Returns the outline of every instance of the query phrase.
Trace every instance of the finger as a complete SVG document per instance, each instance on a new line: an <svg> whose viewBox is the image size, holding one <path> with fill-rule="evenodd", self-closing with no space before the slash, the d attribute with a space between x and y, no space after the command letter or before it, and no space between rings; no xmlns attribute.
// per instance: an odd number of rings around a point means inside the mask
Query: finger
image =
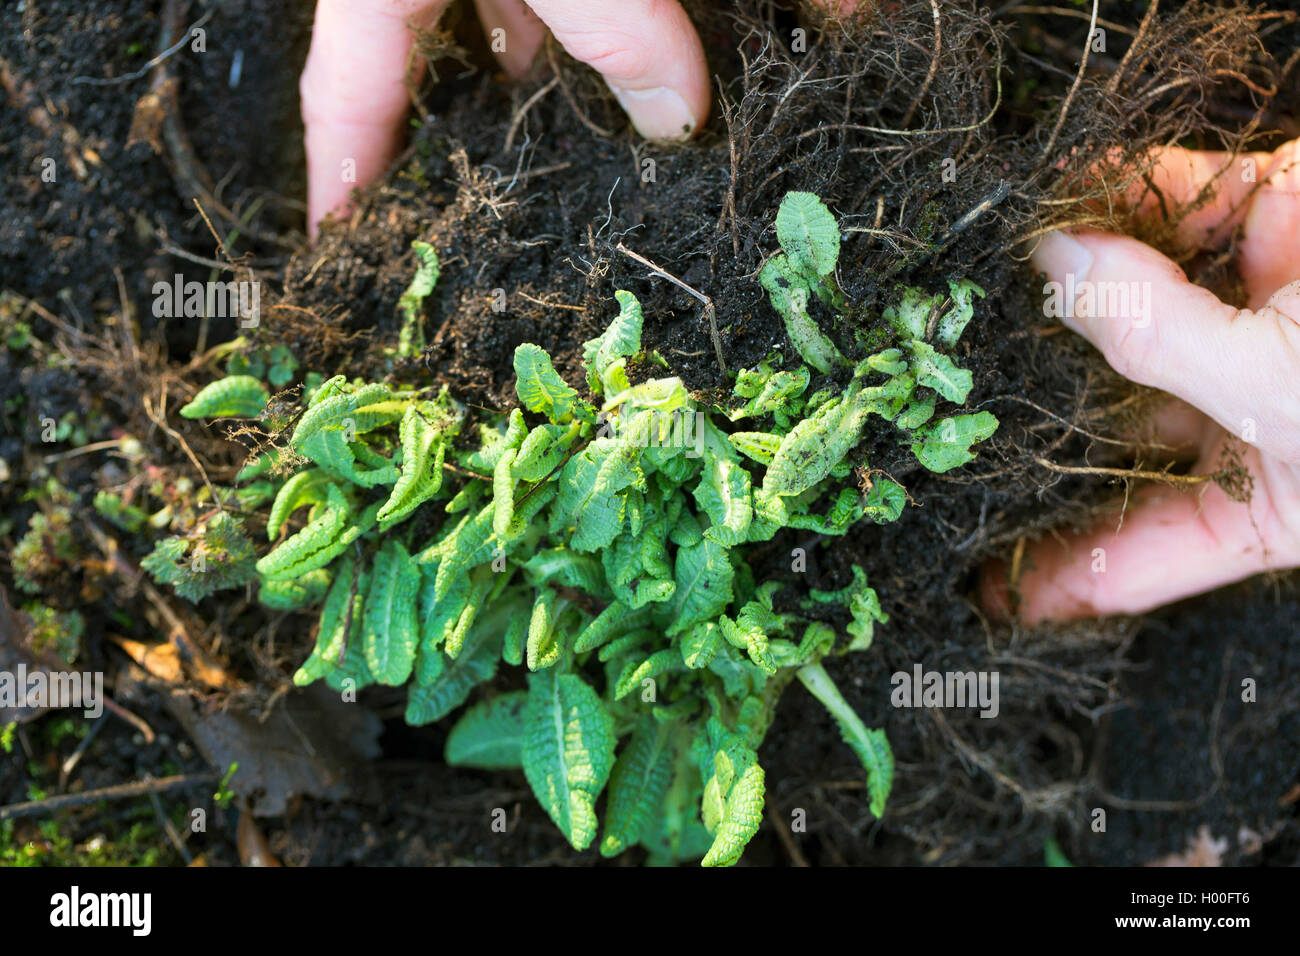
<svg viewBox="0 0 1300 956"><path fill-rule="evenodd" d="M345 208L351 190L369 182L381 174L400 148L410 101L406 82L418 79L423 63L416 57L408 77L408 63L414 40L410 26L431 29L449 0L320 0L317 6L310 50L300 83L308 172L308 229L313 236L319 222L327 213Z"/></svg>
<svg viewBox="0 0 1300 956"><path fill-rule="evenodd" d="M1219 301L1212 293L1188 282L1177 264L1135 239L1089 230L1069 234L1060 232L1047 235L1032 254L1036 267L1047 274L1045 311L1089 339L1119 373L1136 382L1162 389L1194 405L1227 429L1286 461L1300 461L1300 352L1300 281L1280 290L1259 310L1235 309Z"/></svg>
<svg viewBox="0 0 1300 956"><path fill-rule="evenodd" d="M1187 150L1176 146L1157 150L1148 176L1132 181L1126 192L1127 201L1140 216L1150 218L1173 216L1176 237L1191 248L1206 249L1220 247L1245 217L1260 174L1268 168L1272 158L1270 153L1248 153L1236 155L1224 152Z"/></svg>
<svg viewBox="0 0 1300 956"><path fill-rule="evenodd" d="M523 0L474 0L479 19L490 46L506 73L514 79L521 78L527 73L544 39L545 27Z"/></svg>
<svg viewBox="0 0 1300 956"><path fill-rule="evenodd" d="M1295 140L1278 149L1264 173L1262 184L1252 200L1246 216L1238 255L1239 269L1249 293L1249 304L1255 309L1267 302L1273 292L1300 278L1300 146L1300 140Z"/></svg>
<svg viewBox="0 0 1300 956"><path fill-rule="evenodd" d="M1138 613L1269 570L1290 568L1300 564L1300 479L1296 470L1252 451L1243 460L1255 481L1250 503L1234 502L1218 485L1208 484L1187 492L1168 487L1147 488L1135 496L1120 525L1118 513L1087 533L1064 540L1045 539L1027 548L1016 590L1018 598L1017 617L1026 624L1114 614ZM984 606L997 616L1007 617L1010 603L1005 563L986 566L980 582ZM1212 448L1202 467L1214 469L1222 443Z"/></svg>
<svg viewBox="0 0 1300 956"><path fill-rule="evenodd" d="M1192 462L1208 453L1209 444L1222 432L1218 425L1197 409L1180 399L1166 398L1152 414L1142 420L1131 434L1140 452L1144 449L1154 449L1162 461L1171 458Z"/></svg>
<svg viewBox="0 0 1300 956"><path fill-rule="evenodd" d="M707 118L710 104L709 78L702 45L690 20L675 0L528 0L529 6L538 14L569 54L599 71L638 131L646 139L683 139L695 133Z"/></svg>

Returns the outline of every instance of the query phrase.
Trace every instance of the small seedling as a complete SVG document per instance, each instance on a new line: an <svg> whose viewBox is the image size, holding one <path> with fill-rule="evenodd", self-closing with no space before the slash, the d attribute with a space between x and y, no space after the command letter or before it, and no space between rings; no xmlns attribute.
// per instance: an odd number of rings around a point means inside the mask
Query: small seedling
<svg viewBox="0 0 1300 956"><path fill-rule="evenodd" d="M653 863L700 859L708 866L735 863L762 821L765 782L757 756L783 687L796 678L829 709L866 771L871 811L884 814L893 779L894 761L884 730L867 728L839 693L822 662L834 652L865 651L886 615L860 567L839 592L812 591L802 603L781 603L782 581L757 581L748 559L751 547L792 529L840 536L865 519L884 524L900 519L907 495L898 483L878 476L863 493L851 476L867 464L852 455L872 417L893 424L924 466L942 472L973 458L970 447L997 427L987 412L932 420L940 401L965 402L972 379L932 344L929 316L938 316L933 342L951 349L970 317L972 285L952 286L953 311L909 289L887 324L891 345L852 364L807 315L809 295L841 315L846 301L833 276L840 243L836 221L816 196L791 193L777 216L782 253L765 266L763 280L800 356L819 371L843 369L847 384L809 394L809 368L779 369L776 357L738 374L729 407L701 405L677 377L631 382L628 363L644 357L641 306L627 291L616 292L619 311L603 334L583 345L586 397L560 377L545 349L525 343L513 355L520 409L476 418L449 396L333 377L313 390L287 444L307 465L286 478L269 479L278 457L268 453L243 470L241 482L271 481L274 491L266 528L274 547L255 563L262 603L277 609L320 608L315 648L293 677L300 686L320 679L336 689L407 685L406 721L424 725L449 716L504 665L527 668L528 689L483 698L464 713L447 738L446 760L457 766L522 769L539 801L576 850L597 844L607 857L640 843ZM199 394L214 414L229 412L234 392L254 415L265 405L255 387L217 383ZM421 255L421 272L402 301L414 308L431 287L437 261ZM196 593L172 559L149 568ZM845 642L826 621L847 621ZM603 828L595 807L603 793Z"/></svg>

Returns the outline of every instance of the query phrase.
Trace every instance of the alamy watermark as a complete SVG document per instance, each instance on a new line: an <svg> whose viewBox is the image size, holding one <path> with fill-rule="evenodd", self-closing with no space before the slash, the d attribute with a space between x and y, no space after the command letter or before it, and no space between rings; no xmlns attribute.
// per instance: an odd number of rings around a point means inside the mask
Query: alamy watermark
<svg viewBox="0 0 1300 956"><path fill-rule="evenodd" d="M82 892L78 885L71 885L69 892L53 894L50 899L50 926L58 928L130 928L134 937L148 936L151 931L152 896L147 892Z"/></svg>
<svg viewBox="0 0 1300 956"><path fill-rule="evenodd" d="M153 313L155 317L164 318L194 317L239 318L241 328L256 328L260 322L260 282L256 280L244 281L185 281L181 274L176 274L171 282L159 281L153 284Z"/></svg>
<svg viewBox="0 0 1300 956"><path fill-rule="evenodd" d="M632 409L624 409L619 418L602 417L596 434L597 438L623 438L633 447L672 448L687 449L685 453L688 458L702 457L704 450L706 419L703 412L680 409L669 412L650 410L648 415L631 414Z"/></svg>
<svg viewBox="0 0 1300 956"><path fill-rule="evenodd" d="M1077 280L1074 273L1067 273L1065 282L1047 281L1042 292L1047 296L1043 307L1046 317L1062 319L1071 318L1131 318L1134 329L1150 327L1152 314L1152 290L1150 282L1100 280L1102 281Z"/></svg>
<svg viewBox="0 0 1300 956"><path fill-rule="evenodd" d="M102 672L56 672L38 668L28 671L26 664L20 663L15 671L0 671L0 707L12 709L33 708L80 708L87 719L96 719L103 714L103 688L104 676Z"/></svg>
<svg viewBox="0 0 1300 956"><path fill-rule="evenodd" d="M896 671L891 678L891 704L897 708L979 708L981 718L996 718L999 712L999 673L986 671L952 672L925 671L921 664L915 664L912 671Z"/></svg>

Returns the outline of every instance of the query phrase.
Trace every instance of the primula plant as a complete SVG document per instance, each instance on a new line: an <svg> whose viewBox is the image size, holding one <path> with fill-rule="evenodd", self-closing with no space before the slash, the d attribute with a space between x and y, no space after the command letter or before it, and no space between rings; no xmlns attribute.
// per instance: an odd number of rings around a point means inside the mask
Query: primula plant
<svg viewBox="0 0 1300 956"><path fill-rule="evenodd" d="M738 374L730 407L705 406L675 376L632 382L627 367L662 361L642 348L642 309L632 293L617 291L619 312L602 335L584 344L585 395L564 381L540 346L521 344L513 355L520 409L475 418L450 395L336 377L312 386L286 444L260 454L239 476L241 507L270 500L265 532L273 547L252 566L237 521L219 515L189 538L166 538L147 562L153 574L195 597L193 551L226 576L215 587L257 578L261 602L280 611L320 607L315 648L293 677L299 685L321 680L348 694L372 684L408 687L406 720L414 725L443 720L503 666L526 668L527 690L481 694L450 731L445 758L456 766L522 770L539 801L573 846L611 856L640 843L655 864L700 859L707 866L734 864L761 823L765 777L756 757L783 688L795 677L827 707L866 769L871 811L883 815L893 778L893 758L883 730L864 727L822 666L828 654L867 650L885 616L860 567L841 591L783 592L783 582L756 580L748 549L795 529L840 536L861 521L895 522L907 501L903 487L881 476L859 491L852 452L872 416L892 425L926 468L942 472L964 463L998 424L987 412L934 419L938 402L964 403L973 383L946 355L971 317L976 286L953 282L946 297L905 289L879 329L857 340L875 350L852 364L808 313L813 298L842 321L848 305L834 278L840 239L835 219L815 195L791 193L776 216L781 250L759 274L804 361L836 383L809 395L809 367L780 368L778 356ZM267 417L269 391L255 376L237 373L207 386L181 413L188 417ZM424 245L419 275L402 303L409 320L437 277L436 255ZM418 342L418 323L406 322L405 341ZM843 638L824 619L848 620Z"/></svg>

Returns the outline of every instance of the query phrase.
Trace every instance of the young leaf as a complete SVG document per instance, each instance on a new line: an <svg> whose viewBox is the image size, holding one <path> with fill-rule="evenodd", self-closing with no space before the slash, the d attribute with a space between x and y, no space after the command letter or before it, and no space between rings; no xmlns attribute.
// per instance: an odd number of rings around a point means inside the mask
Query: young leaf
<svg viewBox="0 0 1300 956"><path fill-rule="evenodd" d="M760 284L768 291L773 306L783 318L788 335L800 356L820 372L829 373L835 366L848 364L841 352L823 332L808 312L807 307L810 291L805 279L785 256L779 254L768 260L759 273Z"/></svg>
<svg viewBox="0 0 1300 956"><path fill-rule="evenodd" d="M714 719L709 720L709 731L712 772L705 783L702 810L704 824L714 835L714 841L702 862L705 867L730 866L740 858L744 848L761 824L765 790L765 776L754 751L748 747L740 736L724 728Z"/></svg>
<svg viewBox="0 0 1300 956"><path fill-rule="evenodd" d="M568 602L559 598L556 591L548 587L541 587L538 592L533 608L526 641L526 663L531 672L551 667L558 662L564 650L564 634L558 630L558 620L568 606Z"/></svg>
<svg viewBox="0 0 1300 956"><path fill-rule="evenodd" d="M800 680L822 703L837 721L844 739L854 751L868 772L868 792L870 796L870 811L878 818L882 816L892 786L894 771L894 758L884 731L877 729L868 730L845 700L820 663L813 663L800 668L796 673Z"/></svg>
<svg viewBox="0 0 1300 956"><path fill-rule="evenodd" d="M449 765L488 770L516 769L522 767L523 716L527 701L527 692L515 691L482 701L472 707L459 719L447 738L444 756Z"/></svg>
<svg viewBox="0 0 1300 956"><path fill-rule="evenodd" d="M525 734L522 754L525 776L539 801L574 848L581 851L590 844L597 831L595 803L608 778L614 762L615 737L613 723L597 693L575 674L560 674L553 668L531 675L524 719Z"/></svg>
<svg viewBox="0 0 1300 956"><path fill-rule="evenodd" d="M883 317L903 339L924 340L930 315L936 304L934 297L928 295L918 288L910 287L904 289L899 303L884 310Z"/></svg>
<svg viewBox="0 0 1300 956"><path fill-rule="evenodd" d="M584 363L587 369L587 381L593 393L608 392L603 383L607 372L617 359L636 355L641 349L641 342L643 319L641 306L633 294L620 289L614 293L621 310L602 335L583 344Z"/></svg>
<svg viewBox="0 0 1300 956"><path fill-rule="evenodd" d="M975 457L969 446L989 438L998 428L998 421L990 412L982 412L951 417L928 425L914 433L914 439L911 448L918 461L932 472L943 473L972 461Z"/></svg>
<svg viewBox="0 0 1300 956"><path fill-rule="evenodd" d="M934 389L945 398L957 404L963 404L973 385L972 373L960 368L948 357L925 342L914 341L908 344L913 357L912 368L916 372L918 384Z"/></svg>
<svg viewBox="0 0 1300 956"><path fill-rule="evenodd" d="M660 808L673 774L674 752L670 745L672 725L644 716L615 764L610 778L604 835L600 847L601 856L612 857L638 842L651 817Z"/></svg>
<svg viewBox="0 0 1300 956"><path fill-rule="evenodd" d="M406 550L397 539L389 539L376 556L365 606L363 637L367 666L378 682L392 686L400 685L409 677L414 666L419 637L417 618L417 595L421 576Z"/></svg>
<svg viewBox="0 0 1300 956"><path fill-rule="evenodd" d="M906 504L906 493L900 485L888 479L876 479L865 496L863 502L864 516L878 524L887 524L896 521L900 516Z"/></svg>
<svg viewBox="0 0 1300 956"><path fill-rule="evenodd" d="M756 369L739 371L734 389L735 395L750 399L745 405L726 414L732 422L747 417L755 417L771 414L776 418L779 425L784 425L790 416L797 414L802 409L802 403L799 399L806 389L810 381L810 372L804 365L794 370L771 371L764 362Z"/></svg>
<svg viewBox="0 0 1300 956"><path fill-rule="evenodd" d="M773 434L758 432L736 432L728 435L728 439L737 450L752 460L766 466L770 465L782 443L782 436Z"/></svg>
<svg viewBox="0 0 1300 956"><path fill-rule="evenodd" d="M412 403L404 412L399 431L402 450L402 462L399 473L388 499L378 512L379 530L384 531L408 517L418 505L435 495L441 487L445 454L445 444L440 430L423 410Z"/></svg>
<svg viewBox="0 0 1300 956"><path fill-rule="evenodd" d="M439 261L435 249L427 242L416 240L411 243L419 264L410 283L399 299L398 307L403 316L403 322L399 335L398 354L404 356L417 355L424 347L424 337L421 322L420 309L424 299L431 293L439 277Z"/></svg>
<svg viewBox="0 0 1300 956"><path fill-rule="evenodd" d="M576 391L564 382L556 372L548 354L536 344L524 343L516 348L513 363L517 378L516 391L522 403L531 411L545 415L552 423L562 424L570 420L581 403Z"/></svg>
<svg viewBox="0 0 1300 956"><path fill-rule="evenodd" d="M826 477L860 439L860 434L867 412L860 402L849 400L825 404L811 417L800 422L783 440L764 478L763 489L768 493L786 497L802 494Z"/></svg>
<svg viewBox="0 0 1300 956"><path fill-rule="evenodd" d="M511 522L514 516L514 489L517 481L512 474L512 468L517 456L517 450L509 447L498 461L493 473L493 532L499 539L507 538Z"/></svg>
<svg viewBox="0 0 1300 956"><path fill-rule="evenodd" d="M801 273L810 277L825 277L835 269L840 246L839 228L833 215L816 194L792 191L787 193L779 206L776 218L776 229L779 242L795 268Z"/></svg>
<svg viewBox="0 0 1300 956"><path fill-rule="evenodd" d="M903 350L896 348L891 348L869 356L855 371L855 375L865 375L869 371L875 371L892 376L900 374L908 369L908 364L903 358Z"/></svg>
<svg viewBox="0 0 1300 956"><path fill-rule="evenodd" d="M233 375L213 382L202 389L193 400L180 409L180 415L188 419L237 417L244 418L254 418L260 415L269 401L269 395L265 386L255 378L245 375Z"/></svg>
<svg viewBox="0 0 1300 956"><path fill-rule="evenodd" d="M954 347L973 315L972 295L977 295L981 298L985 297L985 291L973 282L964 279L957 281L949 280L950 295L954 304L950 308L939 320L936 332L936 338L941 345L950 349Z"/></svg>

